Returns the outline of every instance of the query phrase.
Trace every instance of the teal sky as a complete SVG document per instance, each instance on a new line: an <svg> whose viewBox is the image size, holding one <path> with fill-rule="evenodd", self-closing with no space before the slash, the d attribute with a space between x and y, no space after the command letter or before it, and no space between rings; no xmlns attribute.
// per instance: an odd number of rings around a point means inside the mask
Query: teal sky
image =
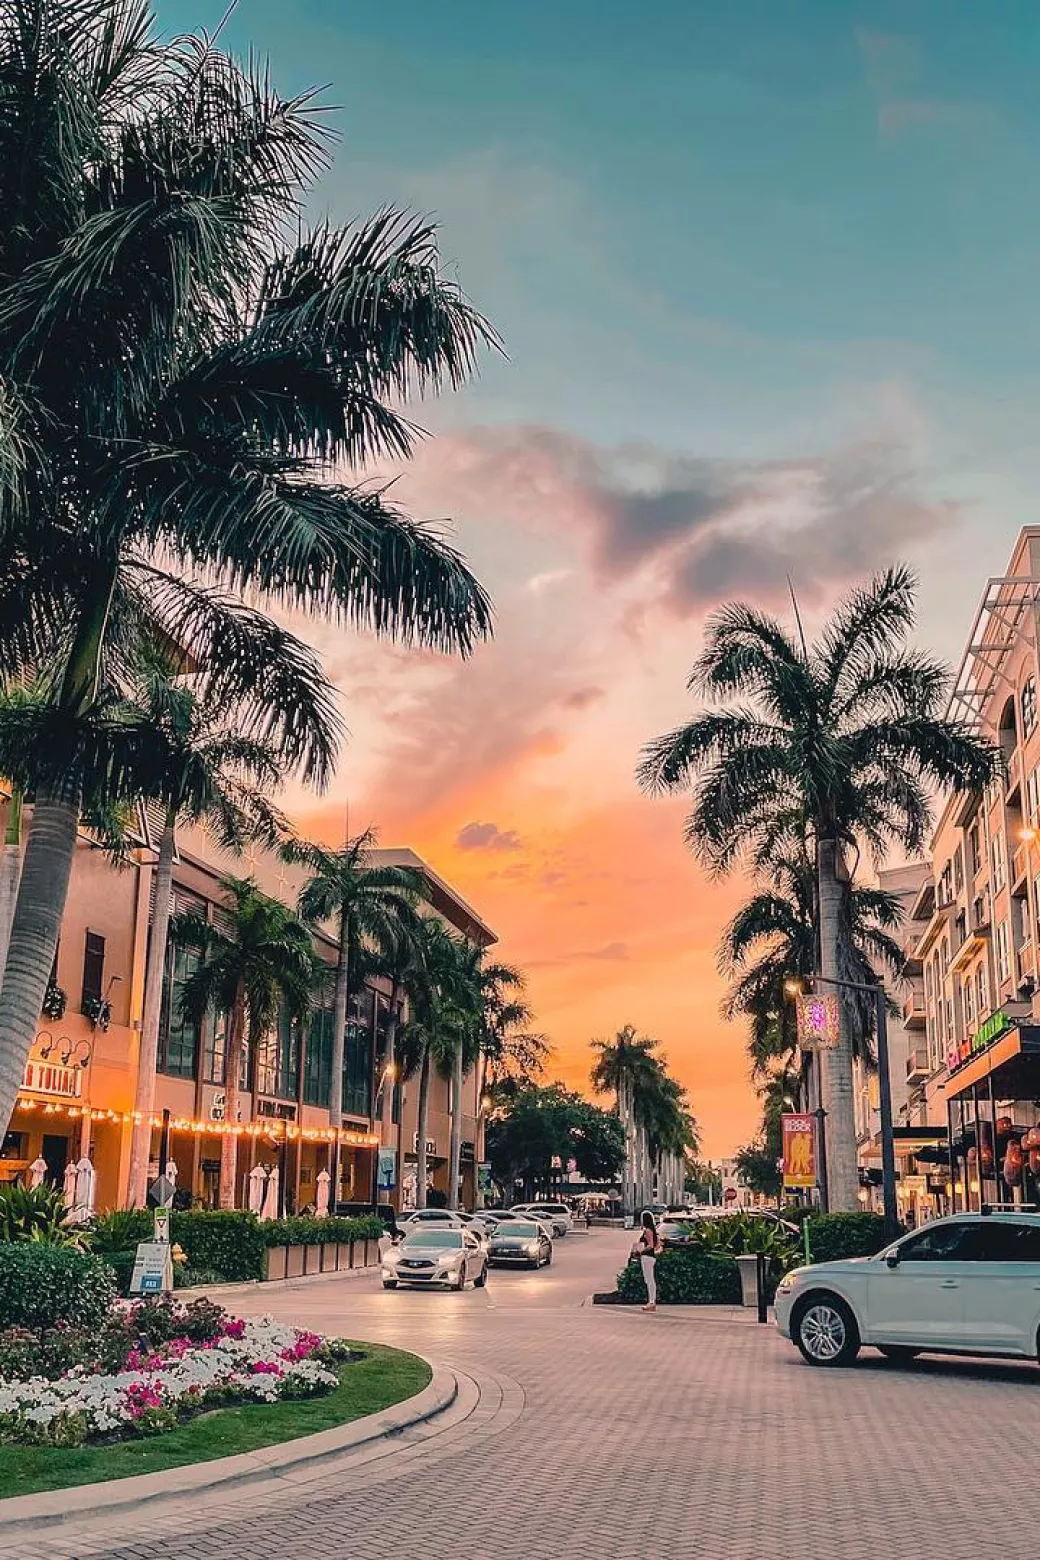
<svg viewBox="0 0 1040 1560"><path fill-rule="evenodd" d="M1035 0L628 0L397 0L241 0L222 36L229 47L269 54L275 83L286 93L326 82L341 143L313 210L340 223L390 203L438 215L446 258L504 338L509 359L489 362L471 389L421 410L435 438L405 473L397 493L422 517L449 516L499 608L497 640L467 665L431 666L332 634L318 635L345 697L352 742L326 817L330 836L341 827L345 788L355 817L427 852L503 933L503 951L531 970L534 1003L570 1082L584 1079L588 1038L630 1020L659 1034L692 1090L715 1152L750 1133L756 1116L739 1031L720 1022L714 943L743 886L707 887L681 849L678 810L653 808L635 794L632 775L638 745L688 712L684 683L707 609L735 595L786 613L791 574L810 630L839 593L874 569L903 558L921 572L921 639L950 658L958 656L986 576L1003 572L1018 526L1035 521L1040 472L1040 7ZM226 0L157 0L164 28L215 27Z"/></svg>

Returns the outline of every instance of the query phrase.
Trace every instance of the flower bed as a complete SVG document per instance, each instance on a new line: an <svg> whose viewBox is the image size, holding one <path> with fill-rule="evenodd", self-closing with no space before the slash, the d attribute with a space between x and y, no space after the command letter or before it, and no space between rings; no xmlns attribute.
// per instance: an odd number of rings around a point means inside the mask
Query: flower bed
<svg viewBox="0 0 1040 1560"><path fill-rule="evenodd" d="M247 1320L232 1318L207 1300L183 1307L164 1298L115 1307L103 1327L93 1332L62 1326L37 1333L15 1328L0 1335L0 1443L52 1446L75 1446L102 1439L119 1440L160 1433L206 1410L238 1403L267 1403L311 1397L333 1391L340 1383L334 1366L356 1357L343 1343L271 1319Z"/></svg>

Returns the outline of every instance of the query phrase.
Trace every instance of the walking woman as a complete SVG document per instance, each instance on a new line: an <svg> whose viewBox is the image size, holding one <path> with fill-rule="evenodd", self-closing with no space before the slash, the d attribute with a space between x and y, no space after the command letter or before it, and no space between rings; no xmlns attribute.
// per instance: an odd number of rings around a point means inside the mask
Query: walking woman
<svg viewBox="0 0 1040 1560"><path fill-rule="evenodd" d="M647 1292L648 1299L642 1310L653 1312L657 1310L657 1297L655 1263L663 1245L653 1213L647 1209L642 1215L640 1235L633 1249L633 1254L638 1256Z"/></svg>

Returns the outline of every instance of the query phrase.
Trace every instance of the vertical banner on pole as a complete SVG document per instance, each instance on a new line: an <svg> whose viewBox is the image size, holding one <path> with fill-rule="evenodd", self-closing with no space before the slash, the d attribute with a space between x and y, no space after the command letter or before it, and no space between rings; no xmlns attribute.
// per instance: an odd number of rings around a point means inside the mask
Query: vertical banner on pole
<svg viewBox="0 0 1040 1560"><path fill-rule="evenodd" d="M813 1117L809 1114L784 1114L781 1119L783 1154L783 1183L786 1188L811 1188L816 1182L816 1161Z"/></svg>

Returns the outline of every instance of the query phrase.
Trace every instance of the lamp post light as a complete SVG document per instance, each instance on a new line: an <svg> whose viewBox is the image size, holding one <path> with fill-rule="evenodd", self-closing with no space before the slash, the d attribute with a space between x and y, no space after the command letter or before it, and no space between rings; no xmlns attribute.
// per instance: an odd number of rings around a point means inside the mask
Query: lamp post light
<svg viewBox="0 0 1040 1560"><path fill-rule="evenodd" d="M886 1240L894 1239L898 1229L893 1123L887 1028L886 994L882 983L860 983L815 974L808 978L814 983L844 990L870 993L875 1000L879 1080L879 1107L881 1142L883 1204ZM798 994L801 990L800 982L792 980L784 983L787 994ZM822 1104L816 1115L822 1116Z"/></svg>

